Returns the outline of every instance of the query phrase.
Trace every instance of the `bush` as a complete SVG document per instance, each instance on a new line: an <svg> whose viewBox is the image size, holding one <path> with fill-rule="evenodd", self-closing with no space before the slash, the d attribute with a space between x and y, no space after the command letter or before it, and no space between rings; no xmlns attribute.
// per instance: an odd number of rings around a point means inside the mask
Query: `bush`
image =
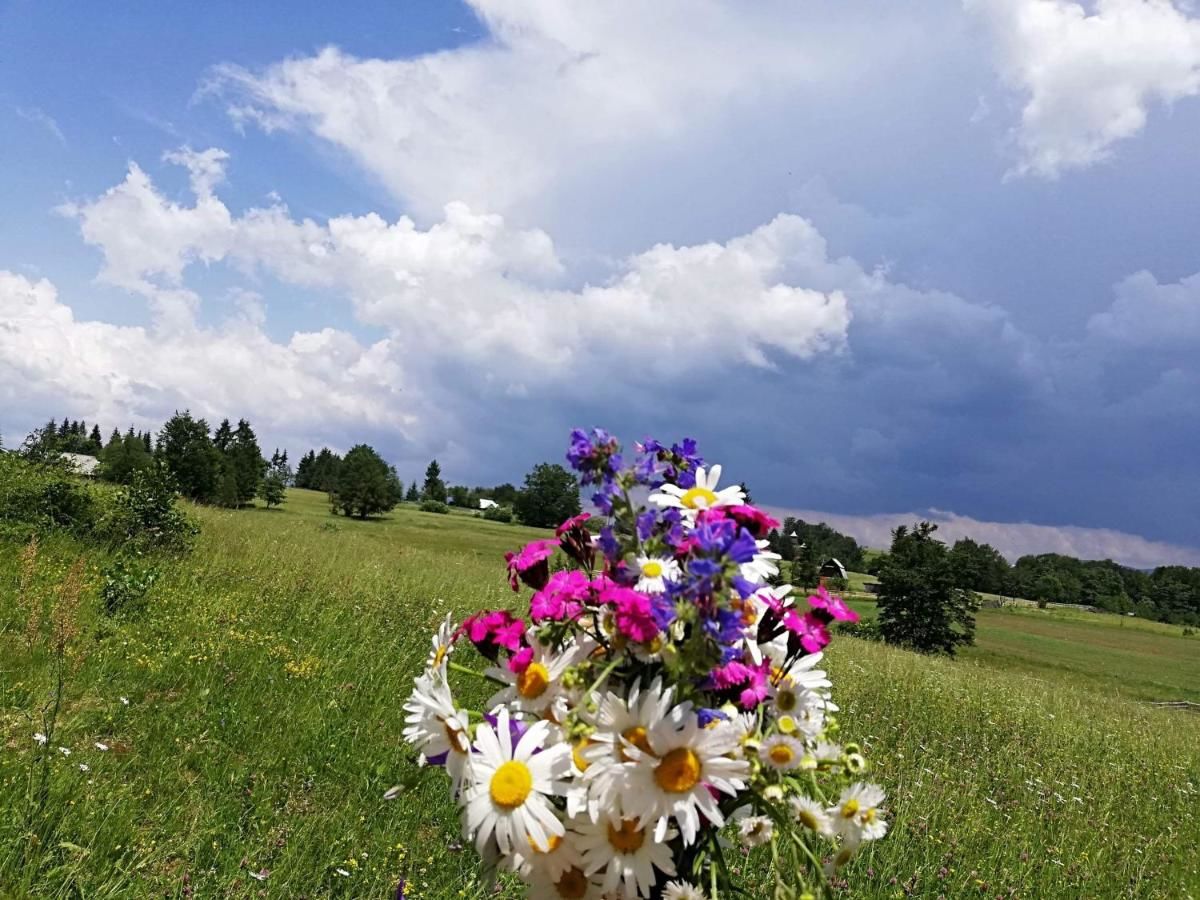
<svg viewBox="0 0 1200 900"><path fill-rule="evenodd" d="M450 510L448 505L437 500L431 499L427 499L421 502L419 509L424 512L428 512L442 514L448 514Z"/></svg>
<svg viewBox="0 0 1200 900"><path fill-rule="evenodd" d="M198 525L184 512L176 506L174 483L166 469L157 465L134 473L131 485L117 491L112 500L100 526L104 537L136 550L154 550L187 551L199 531Z"/></svg>
<svg viewBox="0 0 1200 900"><path fill-rule="evenodd" d="M79 479L59 460L31 460L7 453L0 453L0 523L40 531L64 529L84 536L93 530L97 522L98 506L93 489Z"/></svg>
<svg viewBox="0 0 1200 900"><path fill-rule="evenodd" d="M509 523L513 521L513 510L509 507L498 506L488 508L483 511L482 516L485 520Z"/></svg>
<svg viewBox="0 0 1200 900"><path fill-rule="evenodd" d="M839 623L837 627L838 633L873 641L884 641L884 636L876 619L862 619L854 624L845 622Z"/></svg>
<svg viewBox="0 0 1200 900"><path fill-rule="evenodd" d="M159 570L152 565L143 563L135 558L126 558L122 557L115 560L102 571L101 597L106 614L113 615L126 610L132 610L140 606L146 594L159 576Z"/></svg>

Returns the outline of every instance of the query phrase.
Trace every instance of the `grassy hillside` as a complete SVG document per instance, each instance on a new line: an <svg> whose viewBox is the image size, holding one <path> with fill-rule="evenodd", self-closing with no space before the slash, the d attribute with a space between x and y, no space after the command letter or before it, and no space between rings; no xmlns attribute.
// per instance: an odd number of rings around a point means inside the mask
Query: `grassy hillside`
<svg viewBox="0 0 1200 900"><path fill-rule="evenodd" d="M52 742L73 752L54 755L42 842L29 841L22 816L34 727L24 714L44 692L45 659L30 660L21 647L22 620L14 606L19 546L0 544L0 809L14 811L0 819L0 897L385 897L405 877L411 898L481 897L472 853L461 847L440 773L426 772L397 801L383 801L384 790L413 778L412 756L402 741L402 703L424 658L431 629L444 614L513 602L502 576L502 552L540 533L459 515L440 516L405 507L379 523L333 519L319 494L293 490L283 510L196 511L205 528L194 554L163 572L140 615L105 620L89 597L82 625L80 668L68 683L64 719ZM929 660L877 645L842 638L829 659L849 738L863 740L896 809L893 835L851 866L853 896L1183 897L1200 894L1200 865L1192 851L1200 840L1200 716L1151 709L1139 699L1195 696L1200 641L1133 627L1101 633L1068 617L988 611L980 617L980 647L960 662ZM49 583L80 550L63 540L44 544L39 569ZM93 583L106 559L88 553Z"/></svg>

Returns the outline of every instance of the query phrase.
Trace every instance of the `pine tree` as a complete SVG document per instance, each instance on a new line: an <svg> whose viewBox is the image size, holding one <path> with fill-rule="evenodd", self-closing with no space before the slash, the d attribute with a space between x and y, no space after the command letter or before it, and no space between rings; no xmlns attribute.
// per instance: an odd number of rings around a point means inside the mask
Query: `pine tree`
<svg viewBox="0 0 1200 900"><path fill-rule="evenodd" d="M89 452L93 455L98 456L103 448L103 442L101 432L97 423L92 427L89 439Z"/></svg>
<svg viewBox="0 0 1200 900"><path fill-rule="evenodd" d="M445 503L447 498L447 492L445 484L440 476L441 472L438 462L434 459L429 464L426 470L422 493L422 499Z"/></svg>
<svg viewBox="0 0 1200 900"><path fill-rule="evenodd" d="M238 423L227 453L231 468L236 480L239 502L243 504L251 502L258 492L259 484L266 472L268 464L262 457L262 453L252 428L247 420L241 419Z"/></svg>
<svg viewBox="0 0 1200 900"><path fill-rule="evenodd" d="M277 449L272 455L268 469L260 484L258 496L265 502L268 509L284 502L287 484L291 477L290 469L287 463L286 451L281 454Z"/></svg>
<svg viewBox="0 0 1200 900"><path fill-rule="evenodd" d="M333 510L347 516L363 518L393 509L395 504L395 487L390 466L368 445L357 445L348 452L341 464L336 487L329 496Z"/></svg>
<svg viewBox="0 0 1200 900"><path fill-rule="evenodd" d="M224 418L213 435L212 441L217 450L224 454L229 452L231 446L233 441L233 431L229 419Z"/></svg>
<svg viewBox="0 0 1200 900"><path fill-rule="evenodd" d="M414 480L410 485L404 498L406 502L410 502L415 503L420 501L421 497L416 483Z"/></svg>
<svg viewBox="0 0 1200 900"><path fill-rule="evenodd" d="M309 489L313 488L312 478L316 457L315 451L311 450L302 457L296 469L294 485L299 488Z"/></svg>

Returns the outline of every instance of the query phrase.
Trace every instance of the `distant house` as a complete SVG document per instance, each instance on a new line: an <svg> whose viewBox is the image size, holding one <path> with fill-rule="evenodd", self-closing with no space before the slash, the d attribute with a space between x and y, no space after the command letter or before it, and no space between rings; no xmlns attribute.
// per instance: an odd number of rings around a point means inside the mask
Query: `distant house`
<svg viewBox="0 0 1200 900"><path fill-rule="evenodd" d="M498 507L498 503L493 500L485 498L480 498L478 502L480 510L484 510Z"/></svg>
<svg viewBox="0 0 1200 900"><path fill-rule="evenodd" d="M822 585L828 579L840 579L845 580L847 576L846 570L837 558L830 558L821 565L818 571L818 575Z"/></svg>
<svg viewBox="0 0 1200 900"><path fill-rule="evenodd" d="M61 457L73 470L77 474L84 477L95 477L98 473L100 462L95 456L75 453L62 453Z"/></svg>

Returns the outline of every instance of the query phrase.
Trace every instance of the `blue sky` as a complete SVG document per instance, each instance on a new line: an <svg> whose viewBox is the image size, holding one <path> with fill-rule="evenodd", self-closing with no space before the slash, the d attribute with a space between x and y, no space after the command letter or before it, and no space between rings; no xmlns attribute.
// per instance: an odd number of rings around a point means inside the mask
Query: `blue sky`
<svg viewBox="0 0 1200 900"><path fill-rule="evenodd" d="M1133 562L1200 561L1200 278L1200 185L1192 153L1200 128L1200 19L1166 0L967 0L903 4L563 3L485 1L314 6L133 4L0 4L0 423L6 442L50 414L154 427L175 408L253 420L265 443L293 450L371 441L410 478L435 454L451 478L477 484L516 479L537 460L559 457L567 428L596 422L628 437L693 435L761 500L781 509L818 510L879 544L893 523L917 513L938 517L949 534L983 534L1010 554L1050 549Z"/></svg>

